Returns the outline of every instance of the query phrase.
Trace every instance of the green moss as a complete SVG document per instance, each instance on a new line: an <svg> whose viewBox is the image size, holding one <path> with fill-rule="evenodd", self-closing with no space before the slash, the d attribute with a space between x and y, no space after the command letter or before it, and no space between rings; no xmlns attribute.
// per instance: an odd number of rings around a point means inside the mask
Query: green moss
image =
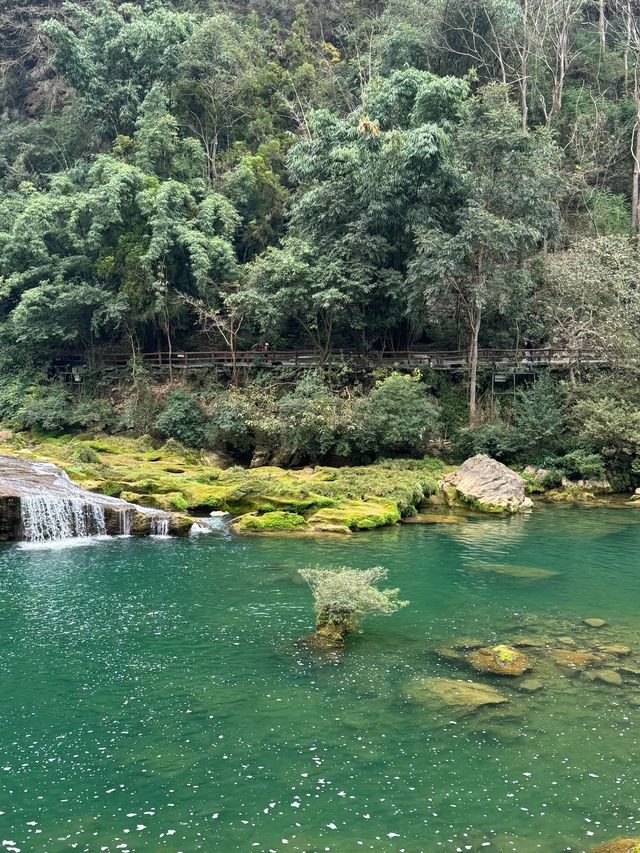
<svg viewBox="0 0 640 853"><path fill-rule="evenodd" d="M337 468L317 467L313 470L291 471L275 467L248 469L237 466L224 470L210 463L217 461L213 456L185 451L177 442L169 441L159 450L152 447L148 438L134 439L121 436L85 437L81 443L102 454L100 464L79 465L72 457L80 443L77 438L65 437L40 438L28 447L18 449L5 439L2 452L58 464L86 488L161 509L224 510L236 515L290 514L305 519L313 529L332 533L368 529L394 523L401 517L415 514L416 508L437 491L437 481L446 470L438 460L398 460L382 461L374 465Z"/></svg>
<svg viewBox="0 0 640 853"><path fill-rule="evenodd" d="M169 512L179 510L185 510L190 506L185 498L180 492L176 492L163 494L143 494L132 491L123 491L120 496L123 500L144 506Z"/></svg>
<svg viewBox="0 0 640 853"><path fill-rule="evenodd" d="M496 514L501 514L505 513L505 508L503 507L483 502L476 498L471 496L465 496L456 491L457 497L457 502L465 505L481 513Z"/></svg>
<svg viewBox="0 0 640 853"><path fill-rule="evenodd" d="M505 664L510 663L518 657L518 653L513 649L505 645L498 645L492 648L492 651L498 662Z"/></svg>
<svg viewBox="0 0 640 853"><path fill-rule="evenodd" d="M272 511L262 515L248 514L241 517L233 524L238 531L245 532L257 532L264 533L269 532L298 531L309 528L306 520L301 516L295 513L276 511Z"/></svg>
<svg viewBox="0 0 640 853"><path fill-rule="evenodd" d="M400 520L401 515L397 504L390 500L363 499L359 501L351 500L343 501L333 508L320 510L307 518L310 525L315 526L335 525L344 527L354 530L365 530L393 524Z"/></svg>

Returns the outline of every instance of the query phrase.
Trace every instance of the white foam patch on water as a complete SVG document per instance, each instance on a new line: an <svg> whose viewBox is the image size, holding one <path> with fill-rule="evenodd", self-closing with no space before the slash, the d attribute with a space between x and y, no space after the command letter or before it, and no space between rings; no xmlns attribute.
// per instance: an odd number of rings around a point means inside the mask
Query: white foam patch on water
<svg viewBox="0 0 640 853"><path fill-rule="evenodd" d="M16 546L18 550L47 550L56 551L65 549L94 546L101 542L108 541L112 541L113 537L105 535L66 538L53 540L33 541L20 541Z"/></svg>

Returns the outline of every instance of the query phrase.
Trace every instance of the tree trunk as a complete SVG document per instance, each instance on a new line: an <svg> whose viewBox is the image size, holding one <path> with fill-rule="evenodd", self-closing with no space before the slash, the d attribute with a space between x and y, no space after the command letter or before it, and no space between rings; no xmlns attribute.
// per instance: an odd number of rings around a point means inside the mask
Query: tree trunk
<svg viewBox="0 0 640 853"><path fill-rule="evenodd" d="M639 184L640 178L640 87L639 72L636 67L635 78L636 123L634 128L635 134L635 138L632 151L633 159L632 194L631 227L631 231L632 237L638 240L640 228L639 214L640 192Z"/></svg>
<svg viewBox="0 0 640 853"><path fill-rule="evenodd" d="M600 52L601 59L604 55L606 50L606 27L605 4L605 0L599 0L599 30Z"/></svg>
<svg viewBox="0 0 640 853"><path fill-rule="evenodd" d="M229 338L232 363L232 371L231 380L233 388L238 388L239 384L239 379L237 361L237 352L236 335L232 328Z"/></svg>
<svg viewBox="0 0 640 853"><path fill-rule="evenodd" d="M528 92L528 84L527 77L528 71L526 54L523 52L521 61L520 76L520 95L522 119L522 129L524 133L527 129L528 121L528 104L527 100Z"/></svg>
<svg viewBox="0 0 640 853"><path fill-rule="evenodd" d="M171 335L169 315L168 314L168 310L165 305L165 316L164 331L166 336L168 347L169 375L169 381L173 382L173 368L172 361L173 351Z"/></svg>
<svg viewBox="0 0 640 853"><path fill-rule="evenodd" d="M470 335L470 344L469 361L470 365L469 396L469 423L472 427L477 421L477 382L478 360L478 346L479 334L481 323L481 308L476 302L473 307L469 309Z"/></svg>

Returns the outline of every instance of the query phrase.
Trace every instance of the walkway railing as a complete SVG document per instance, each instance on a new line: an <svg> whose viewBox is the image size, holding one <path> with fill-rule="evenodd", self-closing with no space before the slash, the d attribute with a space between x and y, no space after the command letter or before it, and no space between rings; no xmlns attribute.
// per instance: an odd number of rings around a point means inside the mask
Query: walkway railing
<svg viewBox="0 0 640 853"><path fill-rule="evenodd" d="M481 348L478 353L479 365L489 365L504 369L513 368L531 371L540 368L566 370L579 365L610 363L611 359L599 352L586 350L580 351L548 348L510 349ZM356 365L371 366L429 367L438 370L454 370L466 367L470 360L468 350L404 350L372 352L365 352L349 349L334 350L331 355L332 360L347 360ZM235 361L229 351L166 351L139 354L138 358L150 368L181 370L217 367L232 367ZM320 366L327 361L316 350L289 350L261 352L252 350L235 353L236 367L282 366L299 367ZM100 356L100 362L107 367L119 368L126 367L132 357L130 353L107 353ZM56 368L63 371L86 366L87 355L74 354L58 360Z"/></svg>

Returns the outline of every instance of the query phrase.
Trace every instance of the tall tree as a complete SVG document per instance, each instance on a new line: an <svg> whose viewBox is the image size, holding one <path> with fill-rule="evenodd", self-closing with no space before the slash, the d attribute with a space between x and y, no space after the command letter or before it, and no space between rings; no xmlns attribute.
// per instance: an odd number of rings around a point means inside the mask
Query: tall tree
<svg viewBox="0 0 640 853"><path fill-rule="evenodd" d="M448 133L456 125L469 89L465 80L437 77L427 72L403 70L386 79L376 79L367 87L365 105L345 119L327 111L318 111L309 116L310 139L299 143L291 152L288 164L300 187L293 204L291 230L281 249L273 249L256 262L249 280L257 309L280 307L283 320L293 315L325 358L329 354L335 334L341 328L360 335L360 342L367 342L369 330L384 346L386 334L396 330L406 313L405 275L414 250L416 227L428 223L434 225L450 217L457 191L448 169ZM407 325L397 343L407 345Z"/></svg>
<svg viewBox="0 0 640 853"><path fill-rule="evenodd" d="M481 329L487 310L503 315L513 303L522 300L530 283L524 264L525 259L537 251L544 239L556 231L559 223L558 199L560 188L559 162L561 154L547 133L523 130L518 109L508 101L506 87L493 83L471 101L466 119L456 136L457 166L467 201L457 210L452 228L422 226L418 234L418 251L408 269L416 310L421 302L427 310L462 312L468 330L469 368L469 417L472 424L477 420L477 392L478 350Z"/></svg>

